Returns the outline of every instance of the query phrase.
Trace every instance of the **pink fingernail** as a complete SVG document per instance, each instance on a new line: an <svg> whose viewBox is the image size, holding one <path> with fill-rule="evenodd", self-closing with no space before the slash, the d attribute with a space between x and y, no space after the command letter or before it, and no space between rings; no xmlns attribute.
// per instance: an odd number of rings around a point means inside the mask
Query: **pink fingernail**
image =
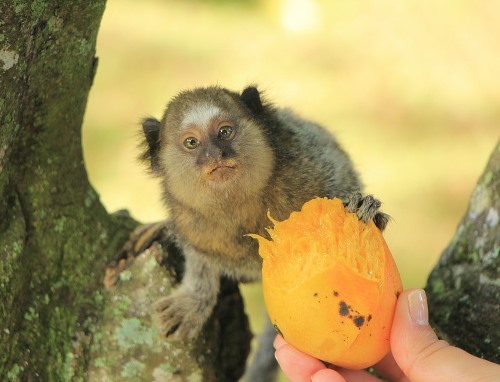
<svg viewBox="0 0 500 382"><path fill-rule="evenodd" d="M409 313L411 318L413 322L419 325L428 325L428 311L426 295L424 290L418 289L411 292L408 296Z"/></svg>

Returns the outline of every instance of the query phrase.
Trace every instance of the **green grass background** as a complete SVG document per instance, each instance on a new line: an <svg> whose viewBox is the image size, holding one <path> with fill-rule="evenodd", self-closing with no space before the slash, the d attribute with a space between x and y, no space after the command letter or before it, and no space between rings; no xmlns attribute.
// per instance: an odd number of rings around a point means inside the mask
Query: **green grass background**
<svg viewBox="0 0 500 382"><path fill-rule="evenodd" d="M159 187L136 159L140 118L150 115L160 117L168 100L182 89L217 84L238 90L251 83L258 83L276 105L291 107L304 117L320 122L333 132L351 155L366 185L366 191L374 194L384 202L383 209L393 217L385 235L398 265L406 288L424 286L429 273L452 236L459 220L464 213L473 188L500 134L500 1L432 0L387 0L373 1L307 0L235 1L109 0L99 33L97 51L99 66L88 104L83 131L85 159L90 178L109 211L127 207L136 219L145 222L165 218L165 211L160 200ZM253 327L260 328L262 307L259 286L245 286L244 291Z"/></svg>

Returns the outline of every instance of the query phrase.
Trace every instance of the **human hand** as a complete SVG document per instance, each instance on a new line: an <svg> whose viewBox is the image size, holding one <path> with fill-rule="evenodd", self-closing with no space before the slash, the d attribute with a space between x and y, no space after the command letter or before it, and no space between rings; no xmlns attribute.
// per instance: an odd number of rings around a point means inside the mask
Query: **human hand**
<svg viewBox="0 0 500 382"><path fill-rule="evenodd" d="M489 382L500 381L500 365L478 358L437 338L436 334L428 324L428 311L426 298L424 290L415 289L402 292L398 300L390 340L391 352L373 368L390 381L407 382L439 382L446 381L469 382ZM352 370L336 367L328 368L320 361L301 352L285 342L281 336L277 336L274 345L276 349L276 358L286 376L293 382L381 382L378 378L363 370Z"/></svg>

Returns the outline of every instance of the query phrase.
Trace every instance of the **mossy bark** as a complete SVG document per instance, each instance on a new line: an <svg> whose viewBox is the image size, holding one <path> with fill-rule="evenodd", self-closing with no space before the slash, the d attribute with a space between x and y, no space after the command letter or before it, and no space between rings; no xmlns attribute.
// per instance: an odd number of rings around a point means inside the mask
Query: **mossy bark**
<svg viewBox="0 0 500 382"><path fill-rule="evenodd" d="M250 348L251 335L247 318L244 312L243 300L234 281L223 279L217 306L213 315L206 325L202 336L192 343L172 342L162 337L155 322L155 303L175 288L182 270L183 260L178 250L172 250L171 242L161 241L155 243L131 262L130 266L120 274L117 282L103 294L105 306L102 324L94 333L94 338L91 348L91 360L89 368L89 380L94 382L167 381L233 382L238 380L244 372L245 364ZM165 251L168 246L171 250Z"/></svg>
<svg viewBox="0 0 500 382"><path fill-rule="evenodd" d="M104 307L114 293L104 291L102 282L106 265L115 255L136 223L128 216L108 214L100 202L98 195L89 183L83 160L81 140L81 125L88 95L97 65L95 54L96 36L105 5L103 0L89 1L22 0L0 2L0 293L0 381L73 381L88 380L91 357L91 343L97 343L96 335L109 325ZM215 368L210 355L222 338L213 332L203 341L208 341L204 353L193 360L197 368ZM242 360L238 359L236 369L242 369ZM219 376L221 368L212 372ZM99 357L99 353L93 352L92 357ZM239 296L237 288L231 292ZM133 364L128 370L134 372Z"/></svg>
<svg viewBox="0 0 500 382"><path fill-rule="evenodd" d="M430 276L426 287L431 315L430 319L441 337L473 354L500 364L500 327L499 323L500 311L500 142L494 150L486 167L472 195L467 211L459 225L456 234L444 252Z"/></svg>
<svg viewBox="0 0 500 382"><path fill-rule="evenodd" d="M91 326L99 314L101 281L107 255L123 241L134 224L132 220L108 215L88 181L82 157L81 128L87 97L93 78L96 64L95 53L96 36L105 3L101 1L52 2L48 1L4 1L0 6L1 21L0 80L0 254L0 380L42 381L81 380L85 375Z"/></svg>

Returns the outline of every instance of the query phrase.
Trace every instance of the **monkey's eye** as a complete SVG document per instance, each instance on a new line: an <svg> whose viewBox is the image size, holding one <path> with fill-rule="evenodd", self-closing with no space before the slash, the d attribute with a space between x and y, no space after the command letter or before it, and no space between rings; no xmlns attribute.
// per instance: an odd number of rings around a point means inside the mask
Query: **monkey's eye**
<svg viewBox="0 0 500 382"><path fill-rule="evenodd" d="M183 144L185 148L192 150L198 147L200 143L199 140L193 137L189 137L184 140Z"/></svg>
<svg viewBox="0 0 500 382"><path fill-rule="evenodd" d="M218 134L218 138L224 140L228 140L232 138L233 136L233 128L230 126L223 126L219 129Z"/></svg>

